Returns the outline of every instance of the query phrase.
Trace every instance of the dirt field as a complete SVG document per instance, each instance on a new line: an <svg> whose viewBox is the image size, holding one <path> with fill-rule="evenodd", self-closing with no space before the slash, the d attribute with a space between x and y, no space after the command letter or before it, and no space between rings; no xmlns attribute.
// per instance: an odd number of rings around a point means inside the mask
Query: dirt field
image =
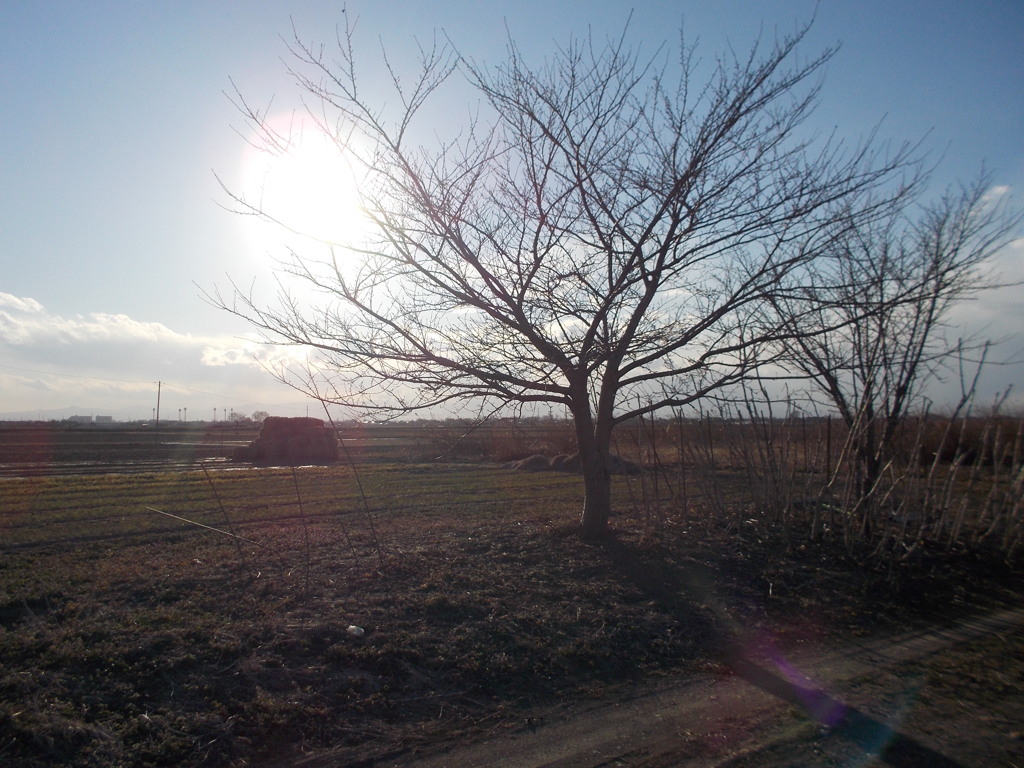
<svg viewBox="0 0 1024 768"><path fill-rule="evenodd" d="M701 674L691 678L623 690L614 703L567 706L533 715L519 727L468 746L454 746L430 757L394 761L392 765L431 768L486 764L490 755L508 756L497 763L508 768L585 768L608 765L662 767L686 765L746 767L852 765L941 766L1024 765L1024 736L1021 709L1024 684L1024 609L1008 609L942 629L931 629L855 643L838 642L824 649L802 649L784 657L778 652L757 661L738 655L723 674ZM331 755L320 755L294 764L308 768L346 764Z"/></svg>
<svg viewBox="0 0 1024 768"><path fill-rule="evenodd" d="M489 465L367 463L353 467L196 471L0 479L0 764L24 766L203 766L504 765L508 766L689 765L1024 765L1019 712L1024 710L1024 656L1019 612L1024 583L1020 569L976 554L924 554L896 573L880 571L826 543L812 547L762 525L753 534L729 521L665 519L656 531L633 508L625 478L619 484L615 536L599 545L581 543L571 534L580 499L577 479L557 473L523 475Z"/></svg>

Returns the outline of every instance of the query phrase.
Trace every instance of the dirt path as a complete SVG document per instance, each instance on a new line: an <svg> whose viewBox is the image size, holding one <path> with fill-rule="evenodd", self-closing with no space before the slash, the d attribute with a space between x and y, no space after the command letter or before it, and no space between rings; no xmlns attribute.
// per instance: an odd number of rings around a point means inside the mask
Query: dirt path
<svg viewBox="0 0 1024 768"><path fill-rule="evenodd" d="M538 713L516 730L434 756L394 758L361 764L430 768L494 765L509 768L593 768L600 766L707 766L890 765L901 766L1024 765L1024 658L1024 609L1009 609L940 629L864 643L848 642L835 651L800 653L789 659L764 647L759 651L736 650L728 672L644 690L611 704L585 704ZM308 768L347 765L356 755L314 757L303 763Z"/></svg>

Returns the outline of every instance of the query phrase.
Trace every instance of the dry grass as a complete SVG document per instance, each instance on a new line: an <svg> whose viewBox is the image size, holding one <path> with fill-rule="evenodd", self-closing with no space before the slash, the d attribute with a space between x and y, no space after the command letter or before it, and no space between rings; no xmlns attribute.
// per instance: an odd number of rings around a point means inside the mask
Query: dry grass
<svg viewBox="0 0 1024 768"><path fill-rule="evenodd" d="M897 578L865 567L838 547L803 545L773 526L667 516L653 532L639 511L615 518L616 537L600 545L583 545L571 533L579 501L577 479L562 474L523 475L478 465L365 465L360 469L371 512L362 507L350 467L218 472L208 481L201 472L0 481L4 501L0 558L0 763L24 766L278 765L308 750L348 745L366 761L514 723L539 706L561 700L608 696L638 677L723 668L720 650L729 643L770 634L783 643L885 631L1009 598L1020 586L1015 570L970 558L922 557ZM242 535L250 544L143 510L157 508ZM618 508L631 510L629 485L620 481ZM350 624L366 630L361 638L348 632Z"/></svg>

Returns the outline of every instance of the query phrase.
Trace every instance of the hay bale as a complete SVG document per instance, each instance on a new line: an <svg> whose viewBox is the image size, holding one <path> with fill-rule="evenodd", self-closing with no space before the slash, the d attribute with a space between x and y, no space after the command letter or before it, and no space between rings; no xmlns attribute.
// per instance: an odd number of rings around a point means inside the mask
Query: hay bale
<svg viewBox="0 0 1024 768"><path fill-rule="evenodd" d="M260 435L272 438L282 435L299 433L307 429L317 428L322 429L326 423L321 419L313 417L281 417L269 416L263 422Z"/></svg>
<svg viewBox="0 0 1024 768"><path fill-rule="evenodd" d="M248 445L235 451L235 459L263 465L276 465L323 464L337 461L339 456L338 440L333 428L325 426L323 420L310 417L268 417L264 422L258 437Z"/></svg>

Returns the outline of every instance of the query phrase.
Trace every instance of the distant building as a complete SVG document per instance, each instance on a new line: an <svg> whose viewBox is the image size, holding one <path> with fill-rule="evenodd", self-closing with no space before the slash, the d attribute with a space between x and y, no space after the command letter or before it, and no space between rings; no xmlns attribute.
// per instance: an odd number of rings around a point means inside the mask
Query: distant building
<svg viewBox="0 0 1024 768"><path fill-rule="evenodd" d="M94 420L96 424L103 424L107 425L113 423L113 416L97 415Z"/></svg>
<svg viewBox="0 0 1024 768"><path fill-rule="evenodd" d="M73 423L84 424L91 424L93 420L92 416L73 415L66 420Z"/></svg>

